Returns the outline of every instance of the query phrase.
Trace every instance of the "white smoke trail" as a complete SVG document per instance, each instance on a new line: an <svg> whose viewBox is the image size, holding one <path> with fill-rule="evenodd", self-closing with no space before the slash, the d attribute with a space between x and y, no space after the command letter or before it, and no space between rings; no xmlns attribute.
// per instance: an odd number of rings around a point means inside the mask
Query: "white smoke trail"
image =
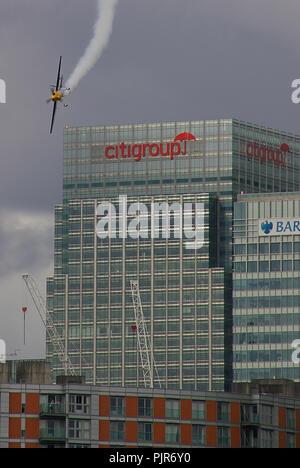
<svg viewBox="0 0 300 468"><path fill-rule="evenodd" d="M74 90L78 85L80 81L92 68L97 62L108 43L111 35L116 6L117 6L118 0L98 0L98 18L94 26L94 34L92 39L67 82L66 84L66 88L70 88L70 92Z"/></svg>

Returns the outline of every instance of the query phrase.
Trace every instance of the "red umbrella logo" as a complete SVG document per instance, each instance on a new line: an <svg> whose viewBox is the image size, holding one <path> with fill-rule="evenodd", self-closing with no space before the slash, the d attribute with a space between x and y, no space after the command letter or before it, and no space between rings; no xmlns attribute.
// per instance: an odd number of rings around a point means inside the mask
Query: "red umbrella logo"
<svg viewBox="0 0 300 468"><path fill-rule="evenodd" d="M193 134L186 132L185 132L178 134L174 139L174 141L178 141L191 140L196 140L195 136Z"/></svg>
<svg viewBox="0 0 300 468"><path fill-rule="evenodd" d="M285 143L283 143L280 148L282 150L280 151L286 152L290 152L289 146Z"/></svg>

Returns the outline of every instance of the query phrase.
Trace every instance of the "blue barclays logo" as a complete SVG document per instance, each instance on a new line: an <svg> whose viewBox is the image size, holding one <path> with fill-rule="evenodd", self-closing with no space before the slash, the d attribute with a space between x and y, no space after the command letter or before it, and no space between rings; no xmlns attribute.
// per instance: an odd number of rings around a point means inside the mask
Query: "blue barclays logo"
<svg viewBox="0 0 300 468"><path fill-rule="evenodd" d="M294 218L290 219L280 219L264 220L260 220L259 225L260 223L260 235L268 235L271 233L274 235L300 234L300 219Z"/></svg>
<svg viewBox="0 0 300 468"><path fill-rule="evenodd" d="M0 79L0 103L6 103L6 84L4 80Z"/></svg>
<svg viewBox="0 0 300 468"><path fill-rule="evenodd" d="M263 232L267 235L268 234L272 231L273 227L273 223L272 222L268 223L267 219L265 222L261 223L261 228Z"/></svg>

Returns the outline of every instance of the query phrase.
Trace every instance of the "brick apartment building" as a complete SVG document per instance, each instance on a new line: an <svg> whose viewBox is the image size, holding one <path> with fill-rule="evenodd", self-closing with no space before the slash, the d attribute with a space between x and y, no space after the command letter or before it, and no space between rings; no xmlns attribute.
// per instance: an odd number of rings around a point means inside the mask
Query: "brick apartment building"
<svg viewBox="0 0 300 468"><path fill-rule="evenodd" d="M300 387L298 383L286 380L255 381L250 384L236 384L233 389L235 393L211 392L114 387L106 387L71 382L67 378L61 380L56 384L44 383L40 384L34 383L4 383L0 383L0 448L160 448L202 448L206 447L229 448L300 448Z"/></svg>

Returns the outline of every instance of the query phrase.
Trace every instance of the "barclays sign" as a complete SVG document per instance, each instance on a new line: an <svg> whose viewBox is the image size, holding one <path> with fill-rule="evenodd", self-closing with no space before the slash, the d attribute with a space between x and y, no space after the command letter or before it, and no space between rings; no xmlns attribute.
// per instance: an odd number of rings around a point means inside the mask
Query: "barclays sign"
<svg viewBox="0 0 300 468"><path fill-rule="evenodd" d="M275 218L271 219L260 219L258 222L258 228L259 236L282 235L300 235L300 218Z"/></svg>

